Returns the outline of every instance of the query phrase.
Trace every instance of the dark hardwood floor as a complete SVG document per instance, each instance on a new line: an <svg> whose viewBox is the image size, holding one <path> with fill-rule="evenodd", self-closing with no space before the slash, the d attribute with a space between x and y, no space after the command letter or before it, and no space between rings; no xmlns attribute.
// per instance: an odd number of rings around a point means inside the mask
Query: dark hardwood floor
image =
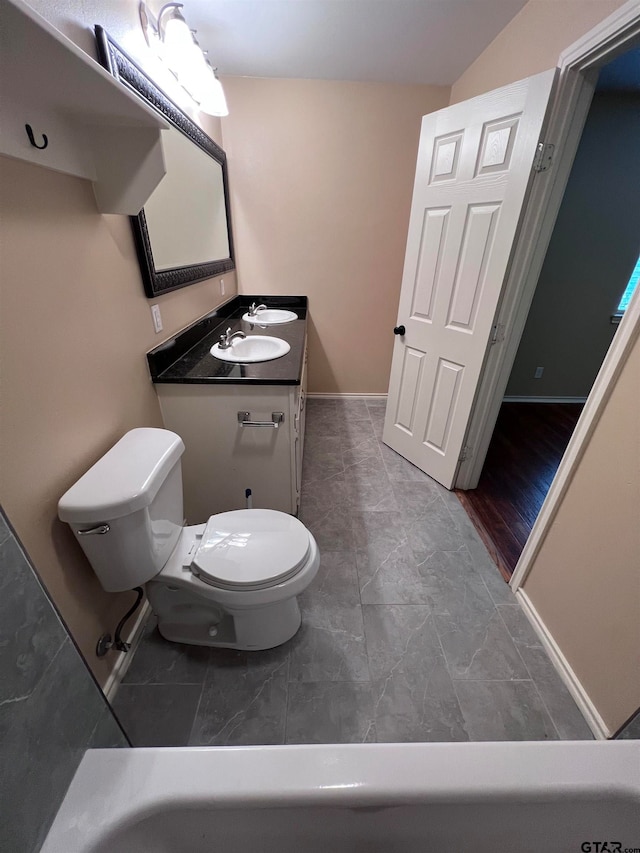
<svg viewBox="0 0 640 853"><path fill-rule="evenodd" d="M509 579L519 558L583 408L583 404L565 403L503 403L501 408L478 487L474 490L455 492L458 496L505 578Z"/></svg>

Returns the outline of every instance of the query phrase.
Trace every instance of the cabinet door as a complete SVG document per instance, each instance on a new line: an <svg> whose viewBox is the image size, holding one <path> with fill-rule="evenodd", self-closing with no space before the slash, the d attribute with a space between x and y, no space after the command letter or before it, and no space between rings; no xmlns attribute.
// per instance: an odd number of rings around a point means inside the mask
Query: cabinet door
<svg viewBox="0 0 640 853"><path fill-rule="evenodd" d="M182 462L186 520L189 524L202 523L213 513L238 509L246 507L245 490L251 488L254 508L269 508L291 513L296 513L297 503L293 485L292 443L292 426L289 405L289 388L276 386L231 387L184 385L158 386L165 426L182 437L186 447ZM248 421L271 423L273 412L282 412L285 420L277 427L240 426L237 412L249 412Z"/></svg>
<svg viewBox="0 0 640 853"><path fill-rule="evenodd" d="M300 385L295 389L292 399L293 427L292 454L293 486L296 502L296 515L299 511L302 477L302 468L306 414L306 392L307 370L307 352L305 349L303 372Z"/></svg>

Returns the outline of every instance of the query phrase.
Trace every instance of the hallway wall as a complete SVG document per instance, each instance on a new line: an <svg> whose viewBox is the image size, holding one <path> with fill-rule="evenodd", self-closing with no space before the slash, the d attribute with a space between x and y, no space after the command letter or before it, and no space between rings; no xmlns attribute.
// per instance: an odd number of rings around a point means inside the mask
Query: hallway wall
<svg viewBox="0 0 640 853"><path fill-rule="evenodd" d="M525 6L496 37L493 41L467 69L454 84L451 91L451 105L553 67L557 64L560 53L624 4L628 0L530 0Z"/></svg>
<svg viewBox="0 0 640 853"><path fill-rule="evenodd" d="M523 587L544 623L610 730L614 733L640 706L640 680L638 676L638 655L640 651L640 526L637 519L640 502L640 407L637 402L640 385L640 341L639 337L613 390L603 414L588 442L585 452Z"/></svg>
<svg viewBox="0 0 640 853"><path fill-rule="evenodd" d="M570 176L506 391L507 396L587 397L617 328L610 321L636 263L640 249L640 208L637 191L640 186L640 94L617 95L612 93L600 93L594 98ZM533 378L537 366L544 366L542 379Z"/></svg>

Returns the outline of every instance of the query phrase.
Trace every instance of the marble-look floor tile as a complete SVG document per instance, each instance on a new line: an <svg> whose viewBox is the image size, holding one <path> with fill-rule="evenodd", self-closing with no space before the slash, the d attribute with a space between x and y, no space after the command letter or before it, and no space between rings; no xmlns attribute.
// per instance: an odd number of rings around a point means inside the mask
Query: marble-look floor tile
<svg viewBox="0 0 640 853"><path fill-rule="evenodd" d="M454 551L459 549L463 543L459 528L439 496L434 496L424 502L422 510L405 508L403 522L410 544L419 563L435 551Z"/></svg>
<svg viewBox="0 0 640 853"><path fill-rule="evenodd" d="M338 505L342 506L346 504L347 500L346 496L345 477L343 472L329 476L323 480L307 482L303 477L301 492L301 516L305 516L309 524L320 521L327 512Z"/></svg>
<svg viewBox="0 0 640 853"><path fill-rule="evenodd" d="M366 512L353 514L353 524L360 595L363 604L428 604L427 593L412 550L408 544L406 534L401 523L401 514L397 512Z"/></svg>
<svg viewBox="0 0 640 853"><path fill-rule="evenodd" d="M387 404L387 396L382 396L380 397L370 397L365 400L367 408L370 414L384 414L386 412Z"/></svg>
<svg viewBox="0 0 640 853"><path fill-rule="evenodd" d="M385 678L372 682L374 717L378 742L461 742L469 739L461 709L451 680L441 655L435 655L430 661L431 665L427 672L423 669L418 678L403 672L391 673Z"/></svg>
<svg viewBox="0 0 640 853"><path fill-rule="evenodd" d="M476 571L467 548L461 545L456 551L434 551L418 564L418 568L426 595L426 601L431 607L433 613L445 616L458 613L467 609L488 613L493 612L493 604L482 579Z"/></svg>
<svg viewBox="0 0 640 853"><path fill-rule="evenodd" d="M437 483L429 478L419 481L392 481L391 485L395 496L399 511L403 513L403 518L409 523L423 520L429 512L428 508L431 503L440 499L440 493L442 489Z"/></svg>
<svg viewBox="0 0 640 853"><path fill-rule="evenodd" d="M423 672L429 673L432 659L443 656L429 607L417 605L363 605L363 612L370 668L372 680L382 680L393 674L402 673L417 680Z"/></svg>
<svg viewBox="0 0 640 853"><path fill-rule="evenodd" d="M502 605L497 608L532 678L561 738L571 740L592 739L593 735L578 707L560 677L526 617L519 606Z"/></svg>
<svg viewBox="0 0 640 853"><path fill-rule="evenodd" d="M395 510L397 506L392 489L380 456L363 458L345 470L345 487L348 504L351 511L370 511L383 512Z"/></svg>
<svg viewBox="0 0 640 853"><path fill-rule="evenodd" d="M121 684L113 704L114 711L134 747L165 746L185 746L189 744L190 733L202 691L202 685L158 684Z"/></svg>
<svg viewBox="0 0 640 853"><path fill-rule="evenodd" d="M370 417L374 433L378 441L382 441L383 434L384 430L385 418L386 417L385 413L381 410L370 409Z"/></svg>
<svg viewBox="0 0 640 853"><path fill-rule="evenodd" d="M315 436L336 436L340 434L340 426L337 418L335 400L330 400L308 398L306 404L307 408L305 432L305 441L309 438Z"/></svg>
<svg viewBox="0 0 640 853"><path fill-rule="evenodd" d="M190 746L275 745L284 743L287 694L287 678L289 663L287 644L276 649L262 652L219 654L211 668L202 693L202 697L193 726L189 742Z"/></svg>
<svg viewBox="0 0 640 853"><path fill-rule="evenodd" d="M455 688L466 723L466 727L471 741L497 741L552 740L559 737L532 681L454 681Z"/></svg>
<svg viewBox="0 0 640 853"><path fill-rule="evenodd" d="M105 708L99 712L98 719L92 733L88 748L94 749L105 748L126 748L131 745L119 723L115 714L105 700Z"/></svg>
<svg viewBox="0 0 640 853"><path fill-rule="evenodd" d="M338 422L338 434L341 438L345 447L358 445L366 440L376 441L374 428L371 420L368 416L366 419L356 420L346 418Z"/></svg>
<svg viewBox="0 0 640 853"><path fill-rule="evenodd" d="M353 537L351 519L347 509L347 493L344 474L337 474L324 481L306 484L303 480L301 496L300 519L310 530L316 541L321 552L332 550L343 551L353 549Z"/></svg>
<svg viewBox="0 0 640 853"><path fill-rule="evenodd" d="M635 740L640 739L640 713L636 713L636 715L630 720L628 722L617 735L617 739L624 740Z"/></svg>
<svg viewBox="0 0 640 853"><path fill-rule="evenodd" d="M403 457L386 444L380 441L380 449L387 473L391 481L409 482L413 481L420 482L428 481L433 482L425 473Z"/></svg>
<svg viewBox="0 0 640 853"><path fill-rule="evenodd" d="M337 474L341 474L344 470L344 465L342 457L342 440L339 436L310 435L305 441L303 464L303 483L308 484L326 480Z"/></svg>
<svg viewBox="0 0 640 853"><path fill-rule="evenodd" d="M376 734L370 683L346 682L318 682L316 683L290 683L289 688L286 741L290 744L301 743L363 743L376 741Z"/></svg>
<svg viewBox="0 0 640 853"><path fill-rule="evenodd" d="M1 511L0 512L0 545L7 539L8 539L11 534L8 524Z"/></svg>
<svg viewBox="0 0 640 853"><path fill-rule="evenodd" d="M343 442L342 459L345 472L348 472L352 466L366 459L374 459L380 462L380 452L377 439L373 436L368 436L359 441Z"/></svg>
<svg viewBox="0 0 640 853"><path fill-rule="evenodd" d="M157 628L157 617L152 615L145 626L144 632L131 664L123 679L123 683L134 684L200 684L204 682L211 653L208 647L189 644L174 643L163 638Z"/></svg>
<svg viewBox="0 0 640 853"><path fill-rule="evenodd" d="M493 600L496 605L502 604L510 606L519 606L515 596L509 585L502 576L497 565L486 552L486 559L474 559L475 564ZM469 549L473 555L472 546L468 545Z"/></svg>
<svg viewBox="0 0 640 853"><path fill-rule="evenodd" d="M450 673L453 679L487 680L516 680L529 678L528 672L480 576L470 568L471 561L465 548L458 552L447 554L435 554L420 566L431 592L431 603L434 613L435 624Z"/></svg>
<svg viewBox="0 0 640 853"><path fill-rule="evenodd" d="M316 608L330 609L331 607L358 606L360 601L355 551L325 551L322 555L318 573L308 588L299 597L299 603L309 609Z"/></svg>
<svg viewBox="0 0 640 853"><path fill-rule="evenodd" d="M304 682L331 681L368 681L370 677L361 610L360 606L344 607L333 606L329 608L314 605L310 606L302 604L302 625L296 636L290 642L290 680Z"/></svg>
<svg viewBox="0 0 640 853"><path fill-rule="evenodd" d="M343 419L349 418L355 420L367 419L369 416L369 410L366 399L361 398L339 398L335 400L336 414Z"/></svg>
<svg viewBox="0 0 640 853"><path fill-rule="evenodd" d="M448 614L435 614L434 619L449 671L454 680L510 680L529 679L529 674L495 607L486 607L471 591L465 602L456 607L451 607Z"/></svg>
<svg viewBox="0 0 640 853"><path fill-rule="evenodd" d="M364 606L365 627L372 677L372 686L377 737L380 742L463 741L467 739L463 718L453 686L445 664L439 642L428 607L407 605L403 606Z"/></svg>
<svg viewBox="0 0 640 853"><path fill-rule="evenodd" d="M349 507L354 511L388 512L397 509L395 498L387 483L383 479L373 478L369 480L351 479L347 477L345 486Z"/></svg>
<svg viewBox="0 0 640 853"><path fill-rule="evenodd" d="M495 562L491 557L474 526L455 493L444 490L441 495L459 530L463 541L470 553L477 570L482 577L495 604L511 604L518 605L508 584L503 578Z"/></svg>

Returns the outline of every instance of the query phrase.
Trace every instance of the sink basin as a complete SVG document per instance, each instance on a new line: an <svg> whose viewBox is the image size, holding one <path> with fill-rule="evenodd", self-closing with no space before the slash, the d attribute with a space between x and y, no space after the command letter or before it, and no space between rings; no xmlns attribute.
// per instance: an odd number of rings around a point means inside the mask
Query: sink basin
<svg viewBox="0 0 640 853"><path fill-rule="evenodd" d="M211 348L210 353L218 359L229 362L242 363L252 363L272 360L283 356L290 351L290 343L275 337L254 335L250 335L245 338L236 338L228 349L221 349L218 343Z"/></svg>
<svg viewBox="0 0 640 853"><path fill-rule="evenodd" d="M249 313L244 313L242 320L260 325L276 325L291 322L298 319L298 315L291 311L282 309L263 309L254 316L249 315Z"/></svg>

